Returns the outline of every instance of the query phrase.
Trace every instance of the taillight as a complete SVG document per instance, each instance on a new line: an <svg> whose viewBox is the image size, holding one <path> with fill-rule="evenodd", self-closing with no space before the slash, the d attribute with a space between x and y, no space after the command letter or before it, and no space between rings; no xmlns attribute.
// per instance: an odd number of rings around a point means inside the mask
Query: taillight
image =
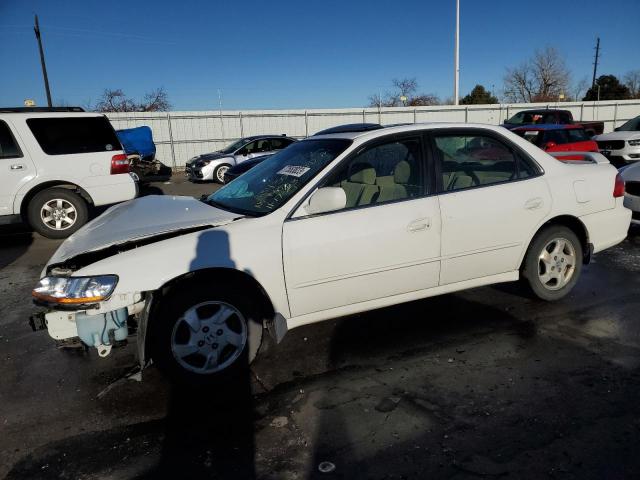
<svg viewBox="0 0 640 480"><path fill-rule="evenodd" d="M111 169L110 174L124 174L130 172L130 163L128 158L126 154L117 154L112 157L111 162Z"/></svg>
<svg viewBox="0 0 640 480"><path fill-rule="evenodd" d="M623 197L625 192L625 183L620 174L618 173L615 178L614 188L613 192L613 196L614 198Z"/></svg>

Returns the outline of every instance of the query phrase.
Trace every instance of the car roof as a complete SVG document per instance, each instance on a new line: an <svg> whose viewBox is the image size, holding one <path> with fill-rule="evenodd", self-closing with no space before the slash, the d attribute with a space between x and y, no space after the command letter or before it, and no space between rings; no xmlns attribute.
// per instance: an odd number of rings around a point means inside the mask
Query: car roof
<svg viewBox="0 0 640 480"><path fill-rule="evenodd" d="M334 126L317 132L312 136L324 135L333 133L354 132L361 132L385 128L381 125L376 123L352 123L350 124L345 124Z"/></svg>
<svg viewBox="0 0 640 480"><path fill-rule="evenodd" d="M560 130L581 129L585 128L581 125L567 124L534 124L530 125L526 125L519 127L514 128L513 130Z"/></svg>
<svg viewBox="0 0 640 480"><path fill-rule="evenodd" d="M568 110L558 109L542 108L544 109L535 109L523 110L515 113L538 113L559 112L569 112Z"/></svg>
<svg viewBox="0 0 640 480"><path fill-rule="evenodd" d="M285 138L293 140L295 140L296 139L290 137L285 134L265 134L261 135L258 135L243 137L244 140L249 141L266 138Z"/></svg>
<svg viewBox="0 0 640 480"><path fill-rule="evenodd" d="M428 122L424 123L416 123L391 126L379 129L362 132L343 132L330 134L310 136L300 141L310 141L324 139L331 139L366 140L384 136L390 134L426 130L434 130L448 128L475 128L504 133L508 131L503 126L476 123L450 122Z"/></svg>

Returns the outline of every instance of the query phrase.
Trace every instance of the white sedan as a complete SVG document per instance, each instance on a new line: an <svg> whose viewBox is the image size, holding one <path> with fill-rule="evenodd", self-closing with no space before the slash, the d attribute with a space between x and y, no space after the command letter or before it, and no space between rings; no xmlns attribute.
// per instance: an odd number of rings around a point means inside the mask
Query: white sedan
<svg viewBox="0 0 640 480"><path fill-rule="evenodd" d="M584 154L589 161L563 163L504 128L484 125L442 123L395 126L367 132L350 132L310 137L279 152L201 202L188 197L152 196L115 206L66 240L48 262L32 295L37 303L48 307L47 327L54 339L79 338L104 356L127 335L135 319L142 365L151 359L173 379L205 383L236 372L256 357L265 329L278 341L291 328L372 309L461 290L524 278L534 295L545 300L558 300L570 292L592 255L624 240L632 212L623 206L624 184L614 168L599 153Z"/></svg>

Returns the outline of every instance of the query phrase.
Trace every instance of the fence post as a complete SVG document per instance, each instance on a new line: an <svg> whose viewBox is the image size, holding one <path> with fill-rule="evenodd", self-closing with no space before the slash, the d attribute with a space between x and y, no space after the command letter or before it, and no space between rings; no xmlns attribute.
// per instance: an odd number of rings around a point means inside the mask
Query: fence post
<svg viewBox="0 0 640 480"><path fill-rule="evenodd" d="M466 106L465 109L465 123L468 123L468 108L470 107Z"/></svg>
<svg viewBox="0 0 640 480"><path fill-rule="evenodd" d="M241 135L240 136L241 138L244 137L243 120L242 112L240 111L239 110L239 115L240 131Z"/></svg>
<svg viewBox="0 0 640 480"><path fill-rule="evenodd" d="M581 103L580 112L580 120L582 123L583 119L584 107L584 102Z"/></svg>
<svg viewBox="0 0 640 480"><path fill-rule="evenodd" d="M417 110L418 109L414 108L413 113L413 122L414 124L417 123Z"/></svg>
<svg viewBox="0 0 640 480"><path fill-rule="evenodd" d="M172 131L171 119L170 114L171 113L167 112L166 116L168 124L169 138L171 150L172 162L172 169L175 170L177 166L176 164L176 160L174 146Z"/></svg>
<svg viewBox="0 0 640 480"><path fill-rule="evenodd" d="M616 102L614 107L614 111L613 128L615 129L617 126L617 120L618 106L618 102Z"/></svg>
<svg viewBox="0 0 640 480"><path fill-rule="evenodd" d="M364 108L362 111L362 122L365 123L366 123L365 110Z"/></svg>
<svg viewBox="0 0 640 480"><path fill-rule="evenodd" d="M306 109L304 113L305 127L305 137L308 137L308 114Z"/></svg>
<svg viewBox="0 0 640 480"><path fill-rule="evenodd" d="M506 110L505 121L509 119L510 118L509 113L509 104L506 105Z"/></svg>

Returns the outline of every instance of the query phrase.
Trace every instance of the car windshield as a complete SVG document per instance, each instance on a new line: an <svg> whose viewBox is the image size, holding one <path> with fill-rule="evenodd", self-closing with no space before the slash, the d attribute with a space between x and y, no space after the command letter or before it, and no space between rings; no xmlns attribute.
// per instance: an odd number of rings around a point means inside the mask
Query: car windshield
<svg viewBox="0 0 640 480"><path fill-rule="evenodd" d="M316 175L321 170L343 152L351 144L351 140L339 139L320 139L316 140L307 140L295 143L261 163L208 197L206 202L213 206L234 212L248 215L259 216L273 212L287 201Z"/></svg>
<svg viewBox="0 0 640 480"><path fill-rule="evenodd" d="M617 128L617 131L640 131L640 116L626 122L626 123L621 126Z"/></svg>
<svg viewBox="0 0 640 480"><path fill-rule="evenodd" d="M237 141L228 146L221 150L220 149L220 153L226 154L230 154L234 152L240 148L245 144L249 142L249 139L241 139Z"/></svg>

